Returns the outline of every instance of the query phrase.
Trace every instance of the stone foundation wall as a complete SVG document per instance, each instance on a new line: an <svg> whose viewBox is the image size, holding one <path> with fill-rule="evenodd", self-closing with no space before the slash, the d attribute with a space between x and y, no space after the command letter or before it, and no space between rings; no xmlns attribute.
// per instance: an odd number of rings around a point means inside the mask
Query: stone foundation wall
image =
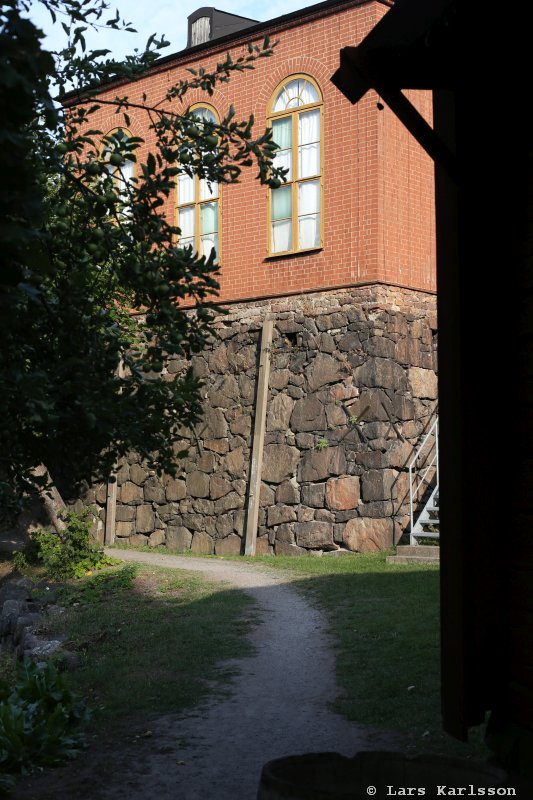
<svg viewBox="0 0 533 800"><path fill-rule="evenodd" d="M257 554L294 554L343 548L355 551L376 551L397 543L408 523L408 463L435 412L437 393L436 362L436 304L434 295L379 285L230 306L228 315L217 320L217 337L205 351L191 359L194 372L205 380L205 417L195 431L186 431L175 450L188 449L177 477L159 477L131 454L117 473L116 540L121 543L160 545L199 553L240 554L243 550L261 328L265 317L274 319L258 530ZM98 504L102 521L105 517L106 485L93 488L85 500ZM169 381L185 366L176 359L165 367Z"/></svg>

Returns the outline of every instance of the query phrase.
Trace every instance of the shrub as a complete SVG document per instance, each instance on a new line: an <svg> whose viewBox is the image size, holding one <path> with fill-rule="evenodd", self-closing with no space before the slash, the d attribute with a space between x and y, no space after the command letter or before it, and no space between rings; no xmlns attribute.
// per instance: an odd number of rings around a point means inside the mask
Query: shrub
<svg viewBox="0 0 533 800"><path fill-rule="evenodd" d="M23 551L17 551L13 553L12 562L13 566L16 570L22 574L24 574L27 572L29 565L26 555Z"/></svg>
<svg viewBox="0 0 533 800"><path fill-rule="evenodd" d="M75 756L83 746L84 738L82 731L75 729L89 720L90 714L82 700L65 687L63 678L50 661L41 669L32 661L27 659L17 667L15 688L10 691L5 684L0 687L0 788L9 789L10 775L30 772L39 767L55 765Z"/></svg>
<svg viewBox="0 0 533 800"><path fill-rule="evenodd" d="M60 533L43 529L32 534L32 538L36 543L38 548L37 557L42 560L47 572L52 579L62 580L74 577L80 578L89 571L114 563L112 559L108 558L101 547L91 542L90 535L91 524L90 520L91 512L88 508L78 514L71 511L63 512L67 525L66 529Z"/></svg>

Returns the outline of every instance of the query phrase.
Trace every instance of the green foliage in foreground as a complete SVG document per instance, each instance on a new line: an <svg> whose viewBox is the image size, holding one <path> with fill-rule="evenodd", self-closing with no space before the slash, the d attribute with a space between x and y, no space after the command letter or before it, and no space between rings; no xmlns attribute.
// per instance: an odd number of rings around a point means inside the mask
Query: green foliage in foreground
<svg viewBox="0 0 533 800"><path fill-rule="evenodd" d="M11 775L30 772L40 767L56 765L75 756L83 746L84 738L79 726L88 722L90 715L83 701L67 688L63 677L49 661L41 670L35 663L27 660L17 667L15 685L13 689L6 683L0 684L0 789L8 789L11 783Z"/></svg>
<svg viewBox="0 0 533 800"><path fill-rule="evenodd" d="M28 17L33 0L7 0L0 5L0 168L3 183L0 195L0 343L0 515L16 514L25 491L42 488L48 478L35 474L40 465L70 480L73 492L82 480L107 479L119 458L133 448L156 468L171 473L176 469L176 454L183 450L180 427L195 425L201 418L201 382L185 366L190 355L201 350L213 332L212 321L218 289L215 253L200 257L189 247L177 247L180 231L168 213L180 173L226 184L237 183L243 170L255 165L261 184L279 185L282 172L272 164L275 148L271 129L253 133L253 116L241 121L231 105L221 122L200 121L187 109L189 89L213 93L216 87L274 52L267 38L233 60L229 54L208 73L203 67L188 79L170 83L161 94L129 98L124 92L155 64L167 42L150 35L145 50L118 62L107 49L87 50L84 34L88 28L130 29L127 22L109 14L108 0L38 0L66 37L65 47L56 54L44 50L41 32ZM106 104L116 113L116 125L146 131L146 138L110 135L99 127L97 112ZM161 376L166 358L182 359L184 370L169 382ZM121 83L102 97L97 91L115 80ZM194 315L183 310L183 298L194 301ZM127 178L134 162L135 178Z"/></svg>

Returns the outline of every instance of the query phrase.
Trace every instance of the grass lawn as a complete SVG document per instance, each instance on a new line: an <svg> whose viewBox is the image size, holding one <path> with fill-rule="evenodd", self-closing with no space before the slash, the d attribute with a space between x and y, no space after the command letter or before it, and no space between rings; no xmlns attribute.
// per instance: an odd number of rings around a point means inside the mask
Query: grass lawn
<svg viewBox="0 0 533 800"><path fill-rule="evenodd" d="M209 693L225 688L230 672L221 668L218 662L248 653L250 649L246 635L253 617L251 600L241 592L228 588L227 584L209 583L194 574L152 567L140 567L133 582L132 590L119 592L109 599L72 608L66 621L69 638L82 657L82 668L72 673L72 679L93 705L97 705L105 718L131 712L168 713L195 705ZM63 628L66 623L61 615L55 622Z"/></svg>
<svg viewBox="0 0 533 800"><path fill-rule="evenodd" d="M235 558L289 572L297 587L303 591L327 613L336 644L337 675L341 693L335 709L353 721L402 732L405 736L405 748L411 752L428 752L484 759L490 753L482 742L482 729L473 730L470 743L460 743L441 730L440 695L439 594L439 567L431 565L386 565L386 553L358 554L341 557L277 557Z"/></svg>
<svg viewBox="0 0 533 800"><path fill-rule="evenodd" d="M81 667L68 675L72 687L85 695L97 712L95 724L109 726L131 713L143 715L173 712L196 704L209 694L226 689L230 677L219 662L250 652L246 634L255 619L255 604L242 592L204 580L191 572L143 566L136 568L130 564L72 583L67 597L58 601L69 603L68 610L54 619L55 630L66 635L81 659ZM468 744L459 743L442 732L440 710L439 592L439 567L386 565L384 553L338 557L282 557L234 558L288 572L295 586L326 611L336 646L337 670L340 693L335 708L351 720L404 734L406 751L482 758L488 755L479 729ZM158 552L171 553L165 548L155 548Z"/></svg>
<svg viewBox="0 0 533 800"><path fill-rule="evenodd" d="M90 706L96 710L95 723L107 725L127 715L161 714L175 712L195 705L205 697L227 688L232 673L219 662L250 653L250 646L246 634L254 620L254 603L248 596L221 583L208 582L189 572L128 564L98 573L92 577L69 583L64 595L58 598L58 603L67 605L67 611L52 616L51 631L67 636L66 647L77 653L81 661L81 667L67 674L70 687L86 697Z"/></svg>

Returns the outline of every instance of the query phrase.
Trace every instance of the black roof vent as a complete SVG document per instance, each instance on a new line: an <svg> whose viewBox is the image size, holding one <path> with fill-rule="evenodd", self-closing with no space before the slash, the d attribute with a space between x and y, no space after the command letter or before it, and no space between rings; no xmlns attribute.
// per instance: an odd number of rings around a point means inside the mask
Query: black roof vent
<svg viewBox="0 0 533 800"><path fill-rule="evenodd" d="M188 18L188 35L187 48L195 46L221 37L251 26L257 24L257 20L251 19L217 10L213 7L202 7L191 14Z"/></svg>

